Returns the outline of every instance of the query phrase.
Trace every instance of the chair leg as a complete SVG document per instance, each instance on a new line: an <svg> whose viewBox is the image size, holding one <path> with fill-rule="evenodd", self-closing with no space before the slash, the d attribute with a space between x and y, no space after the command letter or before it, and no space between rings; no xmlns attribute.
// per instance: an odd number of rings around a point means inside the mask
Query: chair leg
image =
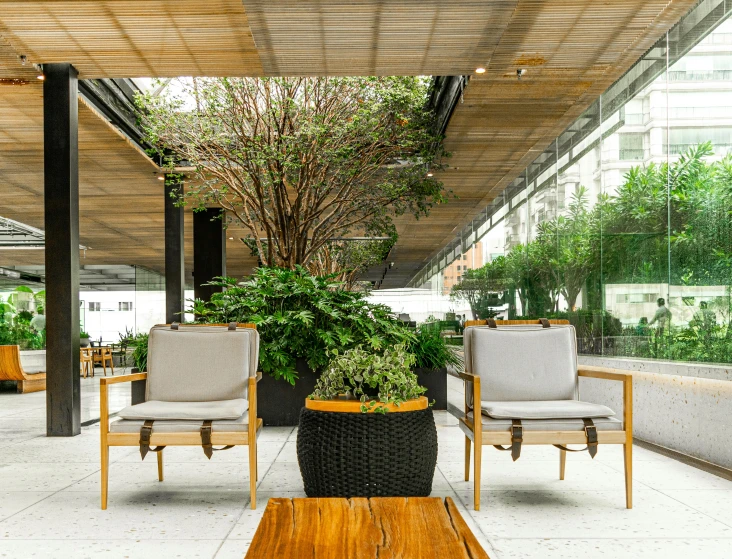
<svg viewBox="0 0 732 559"><path fill-rule="evenodd" d="M560 466L559 477L560 481L565 479L565 474L566 458L567 452L564 450L560 449Z"/></svg>
<svg viewBox="0 0 732 559"><path fill-rule="evenodd" d="M250 493L251 509L256 510L256 489L258 472L257 474L256 453L256 440L249 443L249 459L250 481Z"/></svg>
<svg viewBox="0 0 732 559"><path fill-rule="evenodd" d="M111 371L112 376L114 376L114 369L113 358L110 358L109 360Z"/></svg>
<svg viewBox="0 0 732 559"><path fill-rule="evenodd" d="M465 473L464 477L465 481L469 481L470 463L471 445L471 441L466 435L465 440Z"/></svg>
<svg viewBox="0 0 732 559"><path fill-rule="evenodd" d="M624 453L625 486L626 492L626 505L627 509L632 509L632 443L627 443L623 445Z"/></svg>
<svg viewBox="0 0 732 559"><path fill-rule="evenodd" d="M480 509L480 494L481 472L482 448L482 440L478 440L476 436L474 452L474 510L479 511Z"/></svg>
<svg viewBox="0 0 732 559"><path fill-rule="evenodd" d="M158 476L160 482L164 481L163 450L161 450L156 453L157 454Z"/></svg>
<svg viewBox="0 0 732 559"><path fill-rule="evenodd" d="M108 480L109 458L109 447L103 444L101 451L101 510L107 510L108 490Z"/></svg>

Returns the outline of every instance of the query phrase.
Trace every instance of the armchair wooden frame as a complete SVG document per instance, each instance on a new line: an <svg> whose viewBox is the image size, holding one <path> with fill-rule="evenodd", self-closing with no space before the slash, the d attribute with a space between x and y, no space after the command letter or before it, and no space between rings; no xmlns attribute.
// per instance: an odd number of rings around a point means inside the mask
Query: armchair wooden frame
<svg viewBox="0 0 732 559"><path fill-rule="evenodd" d="M470 465L471 443L475 445L473 456L474 480L474 510L480 510L480 492L482 449L484 445L511 445L511 435L510 431L483 431L482 413L473 413L472 419L467 415L476 408L480 411L481 393L480 376L467 372L457 373L465 382L465 415L459 419L459 426L465 435L465 481L469 481ZM625 479L626 505L627 509L632 509L632 445L633 441L632 426L632 406L633 398L631 372L608 368L579 365L578 370L579 377L618 381L623 382L623 430L611 431L598 430L597 435L599 445L614 444L623 444ZM586 444L586 434L582 431L523 431L523 445L555 445ZM566 450L560 450L559 479L565 480ZM537 321L510 321L511 324L533 324ZM465 326L483 324L486 322L468 321Z"/></svg>
<svg viewBox="0 0 732 559"><path fill-rule="evenodd" d="M101 455L101 510L107 510L108 492L109 448L116 446L140 447L140 433L112 433L109 429L109 409L108 386L114 384L147 380L147 373L133 373L116 377L101 377L100 382L100 433ZM263 425L262 419L257 417L257 384L262 378L262 372L248 378L248 389L247 398L249 403L247 431L235 432L212 431L210 442L214 445L245 445L249 446L250 493L251 509L256 509L256 486L258 479L257 456L257 437ZM199 428L189 432L159 433L153 432L150 438L150 446L201 446L201 436ZM163 450L157 452L158 476L160 482L164 481L163 462ZM253 325L240 325L240 327Z"/></svg>

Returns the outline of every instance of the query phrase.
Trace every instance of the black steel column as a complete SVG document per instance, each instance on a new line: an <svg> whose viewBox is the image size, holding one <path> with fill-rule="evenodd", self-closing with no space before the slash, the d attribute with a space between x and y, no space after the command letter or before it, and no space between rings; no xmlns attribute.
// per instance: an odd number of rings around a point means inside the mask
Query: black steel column
<svg viewBox="0 0 732 559"><path fill-rule="evenodd" d="M46 313L47 321L47 393L47 436L72 436L80 434L80 392L79 285L79 203L78 170L78 72L69 64L46 64L44 68L45 79L43 87L44 107L44 177Z"/></svg>
<svg viewBox="0 0 732 559"><path fill-rule="evenodd" d="M183 321L185 274L184 247L184 208L175 206L176 198L170 194L178 194L184 187L178 175L167 175L164 188L165 202L165 275L166 297L166 323L178 322Z"/></svg>
<svg viewBox="0 0 732 559"><path fill-rule="evenodd" d="M193 271L194 287L194 297L198 299L209 300L212 294L222 289L216 287L203 285L217 276L224 276L226 272L226 252L225 233L222 210L218 208L208 208L204 211L194 212L194 226L193 230L194 248L194 267Z"/></svg>

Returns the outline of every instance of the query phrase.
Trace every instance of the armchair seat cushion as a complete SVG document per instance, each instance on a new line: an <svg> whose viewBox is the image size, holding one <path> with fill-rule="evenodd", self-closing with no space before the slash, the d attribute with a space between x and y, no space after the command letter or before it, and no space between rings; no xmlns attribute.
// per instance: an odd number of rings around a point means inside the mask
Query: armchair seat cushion
<svg viewBox="0 0 732 559"><path fill-rule="evenodd" d="M522 426L525 431L584 431L584 424L582 420L574 418L567 418L565 419L554 419L522 420ZM510 431L512 423L511 419L496 419L482 415L482 431ZM593 422L598 431L619 431L623 430L623 422L612 417L605 417L601 418L594 418ZM468 422L472 423L473 413L469 412L467 415Z"/></svg>
<svg viewBox="0 0 732 559"><path fill-rule="evenodd" d="M232 420L240 418L248 408L248 400L241 398L236 399L204 402L176 402L152 400L126 407L117 414L123 419L128 420Z"/></svg>
<svg viewBox="0 0 732 559"><path fill-rule="evenodd" d="M199 420L155 420L152 430L153 434L158 433L199 433L203 422ZM212 422L212 432L246 432L248 428L248 415L244 414L240 417L233 420L218 420ZM110 428L110 433L139 433L144 421L140 420L131 420L121 419L111 423Z"/></svg>
<svg viewBox="0 0 732 559"><path fill-rule="evenodd" d="M607 406L576 400L548 400L546 401L481 401L481 408L483 414L495 419L534 419L538 420L563 419L601 418L614 416L615 412Z"/></svg>

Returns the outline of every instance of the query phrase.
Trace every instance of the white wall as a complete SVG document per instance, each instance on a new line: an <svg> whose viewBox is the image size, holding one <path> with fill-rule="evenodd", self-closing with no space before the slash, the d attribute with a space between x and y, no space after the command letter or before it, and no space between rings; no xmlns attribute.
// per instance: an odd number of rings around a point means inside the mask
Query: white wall
<svg viewBox="0 0 732 559"><path fill-rule="evenodd" d="M83 303L80 309L80 316L82 329L89 333L93 340L97 340L101 337L104 342L118 342L121 335L128 329L136 333L149 331L152 326L165 322L165 291L80 291L80 299ZM119 302L131 302L134 310L128 311L119 311ZM89 302L99 302L101 311L89 311ZM185 291L185 299L193 298L193 291ZM192 315L187 314L185 320L192 320Z"/></svg>

